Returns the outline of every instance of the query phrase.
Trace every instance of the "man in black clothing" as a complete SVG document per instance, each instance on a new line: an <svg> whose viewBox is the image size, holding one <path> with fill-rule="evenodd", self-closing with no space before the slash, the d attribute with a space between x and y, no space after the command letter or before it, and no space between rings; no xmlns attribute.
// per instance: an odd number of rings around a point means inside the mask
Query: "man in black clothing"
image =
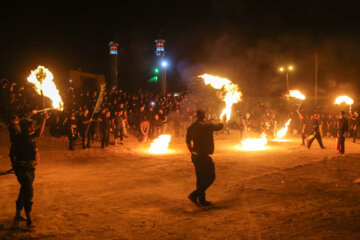
<svg viewBox="0 0 360 240"><path fill-rule="evenodd" d="M101 148L104 148L108 146L109 142L109 137L110 129L112 122L110 118L110 111L107 111L106 113L101 116L100 120L101 140Z"/></svg>
<svg viewBox="0 0 360 240"><path fill-rule="evenodd" d="M337 150L339 150L338 155L343 155L345 152L345 140L346 134L348 130L348 122L345 116L345 112L343 111L341 111L339 116L338 125L338 139Z"/></svg>
<svg viewBox="0 0 360 240"><path fill-rule="evenodd" d="M12 168L7 172L11 172L14 171L15 153L14 142L16 138L20 133L21 135L21 129L19 123L19 119L17 115L13 115L10 119L10 124L8 125L8 129L10 137L10 148L9 155Z"/></svg>
<svg viewBox="0 0 360 240"><path fill-rule="evenodd" d="M354 119L353 134L353 143L357 142L356 141L356 139L359 135L360 131L360 117L358 112L356 110L354 113L354 117L353 121Z"/></svg>
<svg viewBox="0 0 360 240"><path fill-rule="evenodd" d="M26 215L27 226L31 228L35 226L32 221L31 217L33 193L33 183L35 176L35 168L38 164L40 160L40 155L34 138L41 136L43 132L45 125L47 114L45 114L41 124L40 128L35 131L34 132L33 123L31 120L22 120L20 123L21 130L21 134L17 135L14 140L15 158L14 164L15 174L21 186L17 201L16 202L16 214L14 220L18 222L25 219L21 216L21 212L24 207Z"/></svg>
<svg viewBox="0 0 360 240"><path fill-rule="evenodd" d="M147 118L150 123L149 136L150 140L151 139L153 138L154 128L153 124L154 120L154 115L155 113L153 107L150 107L146 113Z"/></svg>
<svg viewBox="0 0 360 240"><path fill-rule="evenodd" d="M90 137L91 137L89 133L89 129L88 128L91 121L91 119L88 115L89 111L86 109L85 109L83 114L84 115L80 116L79 130L81 136L82 144L83 149L90 148ZM85 147L85 138L87 138L87 144Z"/></svg>
<svg viewBox="0 0 360 240"><path fill-rule="evenodd" d="M222 129L224 125L222 123L216 124L206 121L206 115L204 111L198 110L196 113L197 121L195 122L188 128L186 136L186 143L189 150L191 154L192 161L194 165L197 179L196 190L194 191L188 196L191 201L198 206L200 205L205 206L210 205L212 202L207 201L205 197L205 192L208 187L212 184L215 179L215 167L211 157L208 155L213 154L214 150L214 145L213 132L218 131Z"/></svg>
<svg viewBox="0 0 360 240"><path fill-rule="evenodd" d="M114 118L113 118L112 122L114 127L115 135L115 142L118 137L120 138L120 144L123 145L123 139L124 135L123 122L125 120L125 116L123 112L123 110L120 110Z"/></svg>
<svg viewBox="0 0 360 240"><path fill-rule="evenodd" d="M68 136L69 144L69 150L73 151L74 149L75 151L74 144L74 143L78 136L77 127L77 122L75 117L75 113L71 113L70 117L66 118L66 119L64 122L65 127L67 136Z"/></svg>
<svg viewBox="0 0 360 240"><path fill-rule="evenodd" d="M320 128L319 123L320 115L318 114L314 114L312 121L312 125L313 135L312 135L306 140L308 141L307 146L309 150L313 142L316 138L318 142L322 150L323 148L324 150L325 146L323 146L322 139L320 132Z"/></svg>

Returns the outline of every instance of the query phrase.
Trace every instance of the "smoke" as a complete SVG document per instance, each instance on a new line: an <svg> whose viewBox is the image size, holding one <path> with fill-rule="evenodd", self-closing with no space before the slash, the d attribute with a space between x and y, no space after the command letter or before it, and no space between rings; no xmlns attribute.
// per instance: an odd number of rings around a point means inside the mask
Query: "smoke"
<svg viewBox="0 0 360 240"><path fill-rule="evenodd" d="M227 78L238 84L246 97L264 97L279 96L286 93L286 74L279 72L279 66L294 65L294 70L288 73L289 89L300 89L309 96L314 95L315 61L316 46L318 50L318 78L319 94L324 96L338 92L348 92L354 95L358 94L360 71L357 67L360 60L360 51L357 47L355 40L350 37L330 37L320 36L317 41L309 34L304 33L270 36L251 41L237 32L227 32L211 36L207 35L202 39L198 39L200 48L193 55L193 61L181 62L177 67L181 81L188 83L197 74L207 73Z"/></svg>

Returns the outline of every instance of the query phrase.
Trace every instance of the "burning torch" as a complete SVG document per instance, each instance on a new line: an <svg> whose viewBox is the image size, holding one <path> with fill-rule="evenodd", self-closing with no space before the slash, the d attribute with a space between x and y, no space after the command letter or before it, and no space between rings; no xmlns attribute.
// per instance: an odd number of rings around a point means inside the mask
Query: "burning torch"
<svg viewBox="0 0 360 240"><path fill-rule="evenodd" d="M307 99L306 98L305 95L304 95L298 90L290 90L290 92L288 96L291 97L301 100L302 100L300 104L299 105L298 110L299 110L302 104L303 100Z"/></svg>
<svg viewBox="0 0 360 240"><path fill-rule="evenodd" d="M31 71L31 73L27 79L28 82L33 84L37 93L42 96L42 105L43 109L36 112L43 112L47 110L54 109L56 109L62 111L63 109L63 105L64 105L58 90L56 87L55 83L53 81L53 74L46 68L42 66L38 66L38 68L34 70ZM45 97L47 97L51 99L52 103L52 108L45 108Z"/></svg>
<svg viewBox="0 0 360 240"><path fill-rule="evenodd" d="M349 98L351 97L345 96L340 96L338 97L337 97L334 103L335 104L339 105L343 103L345 103L350 106L350 112L352 108L352 106L353 102L354 103L353 99Z"/></svg>
<svg viewBox="0 0 360 240"><path fill-rule="evenodd" d="M221 95L225 103L225 107L222 112L219 119L223 119L224 116L226 116L226 121L230 120L232 109L232 104L237 103L242 100L241 99L242 94L237 85L233 83L229 80L228 79L210 75L208 74L204 74L198 77L205 79L204 80L205 85L210 85L214 88L220 90Z"/></svg>

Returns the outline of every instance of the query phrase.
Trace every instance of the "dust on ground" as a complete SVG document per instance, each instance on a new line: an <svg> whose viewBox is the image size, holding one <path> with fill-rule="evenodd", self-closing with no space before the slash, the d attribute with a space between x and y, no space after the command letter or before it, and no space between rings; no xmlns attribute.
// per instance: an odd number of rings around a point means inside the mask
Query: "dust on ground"
<svg viewBox="0 0 360 240"><path fill-rule="evenodd" d="M23 226L13 227L12 222L19 185L14 174L4 174L10 165L7 155L9 146L7 132L2 129L0 139L0 239L267 239L271 240L296 239L360 239L360 186L353 181L360 178L360 144L353 144L348 138L346 142L346 156L336 158L335 139L324 139L327 149L321 150L315 141L310 150L300 145L300 139L292 139L288 142L278 143L271 143L269 149L256 152L239 151L233 147L239 142L236 131L230 136L216 135L216 152L213 156L217 177L214 183L207 192L207 198L215 204L211 207L199 208L192 205L186 196L195 188L195 178L194 169L183 138L172 139L171 143L172 153L164 155L152 155L147 153L148 145L139 143L132 137L126 140L124 146L117 144L106 149L101 149L98 142L94 143L92 148L84 150L77 143L75 152L68 151L66 138L57 139L45 135L38 142L42 160L36 170L33 216L37 226L35 230L29 231Z"/></svg>

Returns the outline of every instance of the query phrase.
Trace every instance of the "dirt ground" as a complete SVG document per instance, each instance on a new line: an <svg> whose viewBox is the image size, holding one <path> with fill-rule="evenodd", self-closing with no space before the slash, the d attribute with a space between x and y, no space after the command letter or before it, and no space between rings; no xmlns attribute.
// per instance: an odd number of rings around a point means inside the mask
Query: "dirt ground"
<svg viewBox="0 0 360 240"><path fill-rule="evenodd" d="M195 176L193 166L186 148L183 138L172 139L171 145L172 153L164 155L151 155L146 152L148 145L139 145L134 138L128 139L124 146L116 145L104 150L99 147L99 143L95 143L91 149L82 150L78 144L75 153L67 150L66 138L56 139L45 135L38 142L41 155L41 161L36 171L33 213L37 228L29 232L24 226L14 227L12 221L15 211L15 202L19 189L19 185L14 175L5 173L9 166L9 161L7 155L9 146L7 132L2 128L0 135L0 239L212 239L267 239L271 240L294 239L360 239L360 185L353 182L360 177L360 144L353 144L348 138L346 142L347 154L342 157L336 157L335 139L325 139L326 150L322 150L315 141L311 150L300 145L299 138L283 143L271 143L268 149L256 152L237 151L234 147L239 142L234 133L230 137L221 135L216 136L216 152L213 156L216 167L217 178L207 193L208 199L214 202L212 207L198 208L190 203L186 196L195 188Z"/></svg>

